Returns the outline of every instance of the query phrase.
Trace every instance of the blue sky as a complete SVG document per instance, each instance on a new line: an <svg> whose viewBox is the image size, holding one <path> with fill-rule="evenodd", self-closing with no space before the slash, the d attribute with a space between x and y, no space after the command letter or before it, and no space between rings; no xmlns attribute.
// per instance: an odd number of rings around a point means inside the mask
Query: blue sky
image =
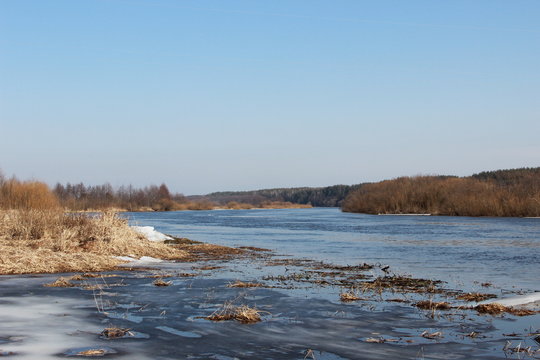
<svg viewBox="0 0 540 360"><path fill-rule="evenodd" d="M166 182L172 190L191 195L222 190L242 190L275 187L350 184L416 174L446 174L467 175L484 170L540 165L540 0L318 1L218 0L46 0L0 0L0 168L5 174L48 181L145 185Z"/></svg>

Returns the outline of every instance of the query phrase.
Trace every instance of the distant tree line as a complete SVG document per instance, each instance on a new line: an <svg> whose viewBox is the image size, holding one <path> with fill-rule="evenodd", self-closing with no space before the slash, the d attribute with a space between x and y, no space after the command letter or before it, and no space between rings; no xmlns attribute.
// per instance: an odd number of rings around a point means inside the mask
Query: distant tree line
<svg viewBox="0 0 540 360"><path fill-rule="evenodd" d="M268 202L284 202L309 205L316 207L340 207L343 201L348 194L359 187L361 185L335 185L333 186L312 188L308 187L294 188L285 188L267 189L250 191L228 192L218 192L209 194L204 196L190 197L188 198L199 199L203 198L215 203L223 205L231 202L246 203L258 206Z"/></svg>
<svg viewBox="0 0 540 360"><path fill-rule="evenodd" d="M479 216L512 216L516 217L535 216L540 216L540 168L522 168L518 169L483 172L467 177L443 176L427 176L405 177L373 183L365 184L349 194L343 203L342 210L348 212L354 212L374 214L386 214L429 213L435 215Z"/></svg>
<svg viewBox="0 0 540 360"><path fill-rule="evenodd" d="M166 184L147 186L143 188L136 188L131 185L127 186L121 186L115 190L110 184L87 186L82 183L76 184L64 184L57 183L53 189L54 193L63 207L73 210L86 210L110 208L124 209L130 211L135 211L144 209L158 211L168 211L178 209L187 202L186 198L181 194L171 194Z"/></svg>
<svg viewBox="0 0 540 360"><path fill-rule="evenodd" d="M186 197L181 194L171 194L166 184L148 186L141 188L126 186L114 188L109 184L91 186L83 184L56 184L52 190L44 183L37 181L21 181L14 177L8 179L0 173L0 209L45 209L59 207L74 211L97 210L112 208L131 211L209 210L216 206L233 209L297 207L310 206L341 206L343 211L376 214L388 214L427 213L435 215L540 217L540 167L482 172L468 177L444 176L428 176L402 177L391 180L350 186L343 185L315 188L285 188L238 192L219 192L204 196Z"/></svg>

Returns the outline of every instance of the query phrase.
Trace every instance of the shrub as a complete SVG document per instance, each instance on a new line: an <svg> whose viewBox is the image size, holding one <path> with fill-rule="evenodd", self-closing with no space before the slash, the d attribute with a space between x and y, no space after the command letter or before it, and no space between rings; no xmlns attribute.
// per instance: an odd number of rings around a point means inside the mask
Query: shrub
<svg viewBox="0 0 540 360"><path fill-rule="evenodd" d="M22 209L26 210L33 209L50 209L57 208L59 205L56 197L45 183L34 181L22 182L13 177L12 179L0 181L0 208L7 209Z"/></svg>

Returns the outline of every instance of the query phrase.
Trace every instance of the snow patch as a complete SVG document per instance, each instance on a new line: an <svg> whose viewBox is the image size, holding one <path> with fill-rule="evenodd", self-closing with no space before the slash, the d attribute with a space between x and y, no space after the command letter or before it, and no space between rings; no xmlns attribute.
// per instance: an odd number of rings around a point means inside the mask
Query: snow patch
<svg viewBox="0 0 540 360"><path fill-rule="evenodd" d="M113 256L117 259L124 261L133 262L131 261L136 261L139 259L133 258L135 257L125 256Z"/></svg>
<svg viewBox="0 0 540 360"><path fill-rule="evenodd" d="M137 259L136 257L126 256L116 256L114 257L120 260L127 261L129 266L144 266L151 265L163 262L164 260L147 256L142 256L141 258Z"/></svg>
<svg viewBox="0 0 540 360"><path fill-rule="evenodd" d="M537 292L529 294L520 296L511 297L503 299L494 300L482 302L484 304L490 304L495 303L510 307L531 304L536 302L540 302L540 292Z"/></svg>
<svg viewBox="0 0 540 360"><path fill-rule="evenodd" d="M160 232L156 231L154 227L152 226L132 226L133 230L143 235L149 240L158 242L168 240L173 240L172 238Z"/></svg>

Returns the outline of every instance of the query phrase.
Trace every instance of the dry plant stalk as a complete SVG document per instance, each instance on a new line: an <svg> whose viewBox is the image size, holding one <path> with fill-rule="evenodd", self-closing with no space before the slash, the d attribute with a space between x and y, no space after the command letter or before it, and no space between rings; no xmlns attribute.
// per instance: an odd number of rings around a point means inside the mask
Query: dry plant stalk
<svg viewBox="0 0 540 360"><path fill-rule="evenodd" d="M251 288L260 287L263 285L260 283L256 283L244 282L237 280L235 283L227 285L227 287L236 288Z"/></svg>

